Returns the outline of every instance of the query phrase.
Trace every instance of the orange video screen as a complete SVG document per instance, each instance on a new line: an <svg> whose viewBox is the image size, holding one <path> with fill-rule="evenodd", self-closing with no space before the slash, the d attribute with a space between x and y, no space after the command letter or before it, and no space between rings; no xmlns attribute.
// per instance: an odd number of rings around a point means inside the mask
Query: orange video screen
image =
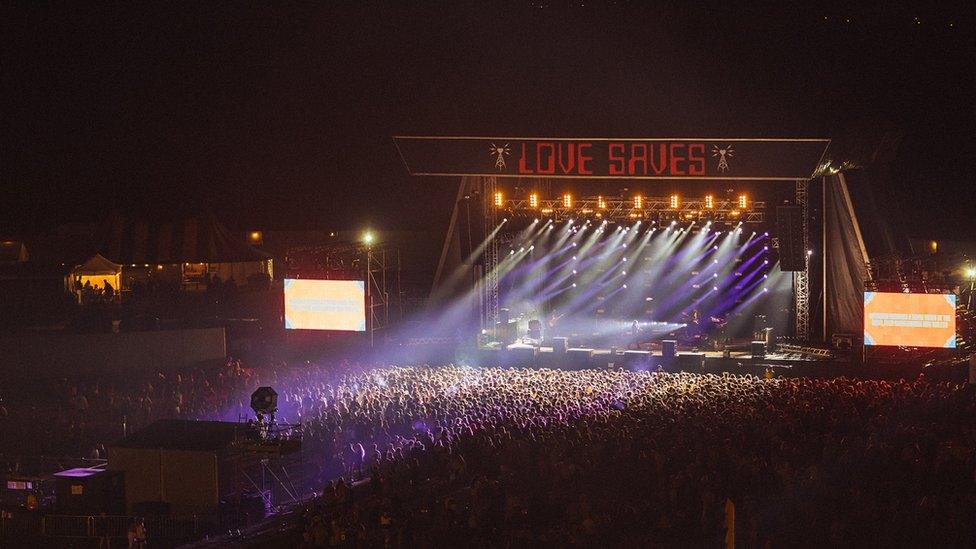
<svg viewBox="0 0 976 549"><path fill-rule="evenodd" d="M956 348L956 294L921 294L864 292L864 345Z"/></svg>
<svg viewBox="0 0 976 549"><path fill-rule="evenodd" d="M365 283L360 280L332 280L284 279L284 297L285 329L355 331L366 332L365 301Z"/></svg>

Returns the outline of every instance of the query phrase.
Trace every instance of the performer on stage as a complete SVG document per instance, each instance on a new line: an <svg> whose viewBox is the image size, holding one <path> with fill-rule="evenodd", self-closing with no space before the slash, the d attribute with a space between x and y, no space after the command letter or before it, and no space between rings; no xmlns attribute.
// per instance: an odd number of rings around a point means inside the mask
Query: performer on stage
<svg viewBox="0 0 976 549"><path fill-rule="evenodd" d="M631 341L629 345L628 344L628 349L640 350L641 337L643 331L641 328L639 321L635 319L631 325L630 330Z"/></svg>

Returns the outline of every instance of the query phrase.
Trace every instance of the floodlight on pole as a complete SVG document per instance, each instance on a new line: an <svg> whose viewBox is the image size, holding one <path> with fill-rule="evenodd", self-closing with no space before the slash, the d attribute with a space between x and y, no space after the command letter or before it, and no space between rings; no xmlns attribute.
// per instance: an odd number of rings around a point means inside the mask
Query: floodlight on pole
<svg viewBox="0 0 976 549"><path fill-rule="evenodd" d="M367 245L367 246L372 244L373 243L375 239L374 234L370 231L365 231L362 237L362 242Z"/></svg>

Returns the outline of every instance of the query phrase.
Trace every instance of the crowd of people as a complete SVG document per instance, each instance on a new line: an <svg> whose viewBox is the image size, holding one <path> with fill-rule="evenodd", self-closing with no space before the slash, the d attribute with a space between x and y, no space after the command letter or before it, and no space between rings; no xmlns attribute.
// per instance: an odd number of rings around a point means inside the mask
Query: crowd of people
<svg viewBox="0 0 976 549"><path fill-rule="evenodd" d="M240 360L228 360L226 364L207 368L201 367L166 373L158 372L140 375L135 372L125 375L73 377L63 377L42 383L21 383L0 388L0 437L3 441L1 456L62 456L104 458L108 445L160 418L198 419L219 417L235 421L240 418L231 415L247 405L249 392L262 379L257 370L243 367ZM260 371L275 372L274 367ZM245 415L254 415L249 409Z"/></svg>
<svg viewBox="0 0 976 549"><path fill-rule="evenodd" d="M92 457L104 457L104 448L126 431L164 417L235 420L251 415L248 396L257 386L272 385L279 392L278 421L301 424L307 488L317 493L293 519L294 543L309 546L545 545L615 543L631 546L718 544L729 534L749 546L809 545L813 543L898 545L913 541L959 543L976 525L976 394L970 386L919 379L908 381L786 378L762 379L750 375L415 366L388 366L364 370L341 364L329 367L272 365L252 369L232 360L222 367L161 375L129 385L63 382L48 389L58 402L54 410L6 405L0 412L0 430L6 450L23 443L25 452L89 452ZM42 420L44 413L55 413L52 424Z"/></svg>
<svg viewBox="0 0 976 549"><path fill-rule="evenodd" d="M343 481L329 483L303 516L306 546L548 545L614 543L630 546L721 543L734 522L734 537L749 546L809 545L814 543L896 545L911 541L959 543L976 524L976 394L967 386L925 381L862 381L847 379L761 379L750 376L444 367L384 367L330 382L307 379L283 392L282 415L304 423L307 453L319 457L319 482L341 473Z"/></svg>

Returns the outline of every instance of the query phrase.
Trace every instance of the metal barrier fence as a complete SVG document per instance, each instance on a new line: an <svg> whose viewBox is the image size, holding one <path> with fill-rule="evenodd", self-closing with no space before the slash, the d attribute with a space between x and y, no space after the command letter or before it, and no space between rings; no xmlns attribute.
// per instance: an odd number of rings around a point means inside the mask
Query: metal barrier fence
<svg viewBox="0 0 976 549"><path fill-rule="evenodd" d="M41 524L42 525L41 534L45 536L56 537L92 537L94 528L94 517L90 516L65 516L49 515L43 517Z"/></svg>
<svg viewBox="0 0 976 549"><path fill-rule="evenodd" d="M93 539L116 538L125 538L129 527L136 518L129 516L72 516L68 515L2 514L0 518L0 546L4 546L2 540L19 540L44 537L49 538L88 538ZM147 517L143 518L148 539L184 542L201 538L206 535L248 526L246 521L229 520L225 521L215 516L173 517Z"/></svg>
<svg viewBox="0 0 976 549"><path fill-rule="evenodd" d="M17 539L37 535L42 529L42 517L34 514L24 514L8 515L0 514L0 539Z"/></svg>

